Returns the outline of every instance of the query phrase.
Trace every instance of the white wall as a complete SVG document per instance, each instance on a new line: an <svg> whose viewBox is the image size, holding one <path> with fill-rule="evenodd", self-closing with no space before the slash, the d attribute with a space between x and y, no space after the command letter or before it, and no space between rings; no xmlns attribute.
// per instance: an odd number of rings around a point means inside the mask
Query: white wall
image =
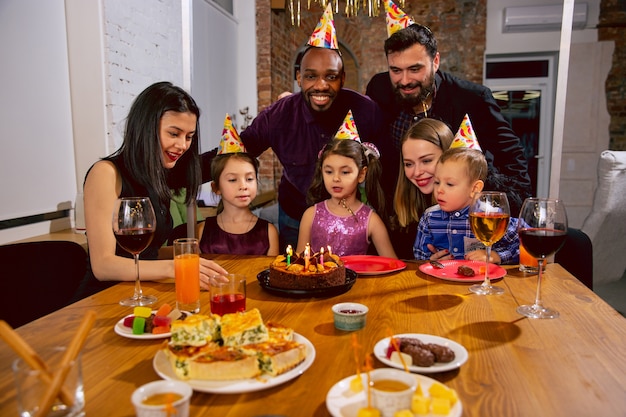
<svg viewBox="0 0 626 417"><path fill-rule="evenodd" d="M0 54L2 61L0 68L0 78L4 81L0 98L0 124L3 130L2 147L0 154L0 185L2 192L2 203L0 207L0 220L51 212L70 207L76 193L68 63L67 41L65 27L64 0L1 0L0 5ZM29 227L29 233L40 233L46 229ZM0 231L0 239L10 234L9 230Z"/></svg>
<svg viewBox="0 0 626 417"><path fill-rule="evenodd" d="M588 15L586 29L572 31L567 75L568 79L565 102L556 104L564 107L564 124L562 141L561 168L552 175L559 176L558 187L558 196L566 202L570 226L580 228L591 209L597 180L596 166L601 151L608 148L610 117L607 110L604 84L611 65L613 47L612 42L598 42L596 26L599 18L599 0L576 0L588 3ZM527 53L559 50L561 32L556 32L502 33L503 12L505 7L551 4L563 4L563 1L537 0L489 0L487 7L487 36L486 55ZM555 143L560 138L554 137Z"/></svg>
<svg viewBox="0 0 626 417"><path fill-rule="evenodd" d="M525 33L502 33L502 26L505 7L512 7L554 4L563 4L563 1L555 0L488 0L487 5L486 55L549 51L559 51L560 31ZM588 16L586 30L572 30L572 43L597 42L597 31L595 27L598 22L600 0L576 0L576 3L583 2L588 3Z"/></svg>

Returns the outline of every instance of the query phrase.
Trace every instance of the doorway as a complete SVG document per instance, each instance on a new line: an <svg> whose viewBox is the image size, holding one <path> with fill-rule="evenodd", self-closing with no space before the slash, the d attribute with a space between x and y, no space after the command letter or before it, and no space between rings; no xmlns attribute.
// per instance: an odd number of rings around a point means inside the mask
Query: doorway
<svg viewBox="0 0 626 417"><path fill-rule="evenodd" d="M490 88L503 114L523 144L528 164L528 170L531 181L533 196L547 197L549 192L555 94L556 88L556 53L535 55L486 55L485 85Z"/></svg>

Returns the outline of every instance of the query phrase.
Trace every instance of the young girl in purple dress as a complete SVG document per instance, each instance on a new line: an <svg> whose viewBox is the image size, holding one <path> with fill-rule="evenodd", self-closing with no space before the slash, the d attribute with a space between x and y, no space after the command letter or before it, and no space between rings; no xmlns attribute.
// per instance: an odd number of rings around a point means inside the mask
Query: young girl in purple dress
<svg viewBox="0 0 626 417"><path fill-rule="evenodd" d="M335 139L324 147L318 160L313 180L307 198L313 205L306 210L302 217L300 225L297 252L301 253L308 242L314 251L331 246L332 252L340 256L351 255L362 255L367 253L370 243L373 243L378 255L393 258L397 258L380 215L375 211L384 212L384 200L382 188L379 182L379 177L381 172L378 151L368 144L361 144L358 140L342 139ZM364 204L361 200L360 184L364 184L366 198L369 204Z"/></svg>
<svg viewBox="0 0 626 417"><path fill-rule="evenodd" d="M250 209L250 204L257 194L258 161L245 152L218 154L211 165L212 190L221 197L217 216L208 218L199 226L200 247L201 253L226 254L259 255L277 256L279 251L278 244L278 232L274 225L254 215Z"/></svg>

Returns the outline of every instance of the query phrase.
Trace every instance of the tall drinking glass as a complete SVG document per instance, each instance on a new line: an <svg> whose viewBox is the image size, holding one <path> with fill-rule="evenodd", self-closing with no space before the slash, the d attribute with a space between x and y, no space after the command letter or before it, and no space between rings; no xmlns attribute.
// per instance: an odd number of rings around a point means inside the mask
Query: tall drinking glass
<svg viewBox="0 0 626 417"><path fill-rule="evenodd" d="M489 277L489 264L492 245L503 237L506 232L510 218L510 210L508 200L506 194L502 192L485 191L477 194L474 198L470 206L469 213L470 225L475 237L485 245L486 249L485 276L483 283L473 285L469 288L471 292L481 295L495 295L504 293L504 288L492 286Z"/></svg>
<svg viewBox="0 0 626 417"><path fill-rule="evenodd" d="M527 317L534 318L559 318L559 312L542 306L541 291L541 285L546 258L557 252L564 244L567 234L567 216L564 204L561 200L545 198L527 198L524 202L520 212L518 230L521 245L533 256L538 259L538 280L535 301L533 305L522 305L517 308L517 312Z"/></svg>
<svg viewBox="0 0 626 417"><path fill-rule="evenodd" d="M153 304L157 301L157 297L143 295L140 283L139 266L139 254L145 250L150 244L153 238L156 227L156 217L150 199L146 197L129 197L127 198L121 198L117 200L114 208L112 221L113 231L119 246L128 252L133 255L136 269L136 276L134 294L132 297L121 300L119 304L127 306L148 306Z"/></svg>

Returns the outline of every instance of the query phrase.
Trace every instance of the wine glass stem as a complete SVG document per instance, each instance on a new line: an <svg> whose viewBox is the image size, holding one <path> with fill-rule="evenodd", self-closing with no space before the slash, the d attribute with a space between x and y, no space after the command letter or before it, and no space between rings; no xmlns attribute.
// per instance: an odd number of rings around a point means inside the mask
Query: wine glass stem
<svg viewBox="0 0 626 417"><path fill-rule="evenodd" d="M542 304L541 295L541 285L545 259L543 258L539 258L538 261L538 279L536 292L536 296L534 306L535 310L539 310L543 308Z"/></svg>
<svg viewBox="0 0 626 417"><path fill-rule="evenodd" d="M133 255L136 269L136 276L134 294L134 299L139 300L142 296L142 291L140 283L139 266L139 254L135 254Z"/></svg>
<svg viewBox="0 0 626 417"><path fill-rule="evenodd" d="M491 245L486 245L486 251L485 272L485 277L484 281L482 285L484 287L489 287L491 286L489 276L489 264L491 249Z"/></svg>

